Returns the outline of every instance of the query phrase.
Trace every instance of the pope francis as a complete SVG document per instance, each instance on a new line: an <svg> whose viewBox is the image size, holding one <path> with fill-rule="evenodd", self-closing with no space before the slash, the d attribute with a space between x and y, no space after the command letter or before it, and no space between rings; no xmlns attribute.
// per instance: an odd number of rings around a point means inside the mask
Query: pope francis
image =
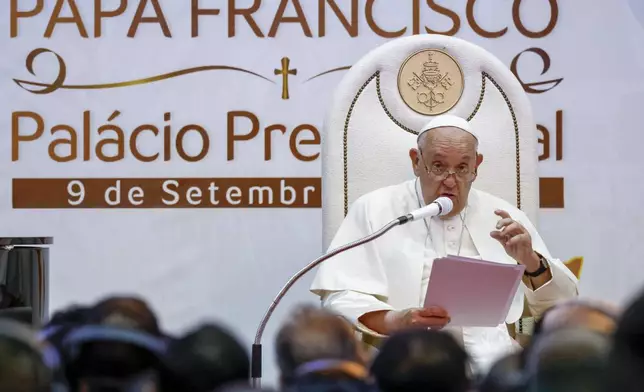
<svg viewBox="0 0 644 392"><path fill-rule="evenodd" d="M450 318L445 310L435 306L424 308L426 289L434 259L450 254L483 259L500 263L523 264L526 271L506 318L507 323L517 322L523 312L525 296L532 314L538 315L556 302L576 296L578 292L578 281L562 262L552 257L536 230L524 213L498 197L472 188L484 156L478 153L478 135L472 124L459 117L448 114L437 116L418 133L417 146L408 152L416 179L373 191L358 198L353 204L330 245L330 250L370 234L392 220L444 196L452 200L454 207L448 215L420 220L396 228L380 238L330 259L320 266L310 290L320 296L323 306L348 318L364 334L381 337L398 330L411 327L445 328L461 341L472 358L474 371L486 371L496 359L515 349L518 345L510 336L505 323L492 327L457 327L449 325Z"/></svg>

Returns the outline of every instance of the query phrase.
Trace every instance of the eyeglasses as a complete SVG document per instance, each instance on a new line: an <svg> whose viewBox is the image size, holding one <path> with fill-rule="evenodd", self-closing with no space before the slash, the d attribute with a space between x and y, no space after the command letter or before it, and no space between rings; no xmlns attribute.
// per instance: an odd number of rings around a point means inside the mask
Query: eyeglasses
<svg viewBox="0 0 644 392"><path fill-rule="evenodd" d="M420 150L419 150L425 169L429 176L436 180L443 181L449 177L450 175L454 174L456 179L460 181L470 181L477 172L472 172L468 166L462 166L454 170L448 170L448 167L438 164L433 164L429 169Z"/></svg>

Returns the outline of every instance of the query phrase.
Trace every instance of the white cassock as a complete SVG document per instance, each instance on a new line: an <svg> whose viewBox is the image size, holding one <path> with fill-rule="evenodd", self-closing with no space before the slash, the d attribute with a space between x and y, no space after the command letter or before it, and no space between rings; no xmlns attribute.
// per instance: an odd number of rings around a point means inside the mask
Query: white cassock
<svg viewBox="0 0 644 392"><path fill-rule="evenodd" d="M560 260L552 258L539 234L523 212L501 199L484 192L471 189L468 200L468 205L460 215L444 220L437 218L416 221L393 229L379 239L345 252L320 265L310 290L321 297L323 306L346 317L364 333L379 335L357 322L359 317L368 312L384 310L422 307L433 260L449 254L483 259L500 263L516 264L515 260L508 256L499 242L490 236L500 218L493 211L503 209L528 230L532 238L533 248L547 259L553 278L535 291L521 282L506 319L506 323L514 323L521 317L524 307L524 296L533 315L538 315L558 301L576 296L578 292L578 280ZM362 196L353 203L331 244L329 249L333 249L373 233L392 220L424 205L419 181L411 180L401 184L379 189ZM506 325L503 323L496 327L446 327L465 347L472 358L475 371L486 371L496 359L516 349L518 345L510 336Z"/></svg>

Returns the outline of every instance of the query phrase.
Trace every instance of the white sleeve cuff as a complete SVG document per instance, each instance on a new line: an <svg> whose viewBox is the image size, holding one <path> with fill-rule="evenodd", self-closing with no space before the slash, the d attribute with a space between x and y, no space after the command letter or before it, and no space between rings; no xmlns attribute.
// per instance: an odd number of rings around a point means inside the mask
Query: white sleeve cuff
<svg viewBox="0 0 644 392"><path fill-rule="evenodd" d="M346 318L359 329L370 334L378 334L360 323L358 319L363 315L370 312L380 311L393 310L392 306L372 295L359 292L346 290L347 291L325 292L322 296L322 306L327 309L336 313Z"/></svg>
<svg viewBox="0 0 644 392"><path fill-rule="evenodd" d="M552 276L550 280L535 290L527 284L526 286L525 295L533 315L538 316L546 309L551 306L560 301L578 296L578 290L576 278L569 272L564 264L557 260L547 260L548 266Z"/></svg>

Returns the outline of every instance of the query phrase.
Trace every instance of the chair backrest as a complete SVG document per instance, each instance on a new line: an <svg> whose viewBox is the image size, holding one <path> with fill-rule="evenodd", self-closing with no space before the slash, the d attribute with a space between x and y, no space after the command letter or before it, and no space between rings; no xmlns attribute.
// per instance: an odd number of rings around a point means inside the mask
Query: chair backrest
<svg viewBox="0 0 644 392"><path fill-rule="evenodd" d="M455 37L428 34L401 38L389 42L370 52L350 69L337 88L324 124L322 154L324 247L328 246L351 204L357 197L381 187L396 184L414 177L407 151L416 144L417 131L434 116L443 113L450 113L470 120L480 136L479 151L485 156L474 187L502 198L522 209L536 226L538 207L538 153L537 132L528 98L521 85L509 69L493 55L479 46Z"/></svg>

